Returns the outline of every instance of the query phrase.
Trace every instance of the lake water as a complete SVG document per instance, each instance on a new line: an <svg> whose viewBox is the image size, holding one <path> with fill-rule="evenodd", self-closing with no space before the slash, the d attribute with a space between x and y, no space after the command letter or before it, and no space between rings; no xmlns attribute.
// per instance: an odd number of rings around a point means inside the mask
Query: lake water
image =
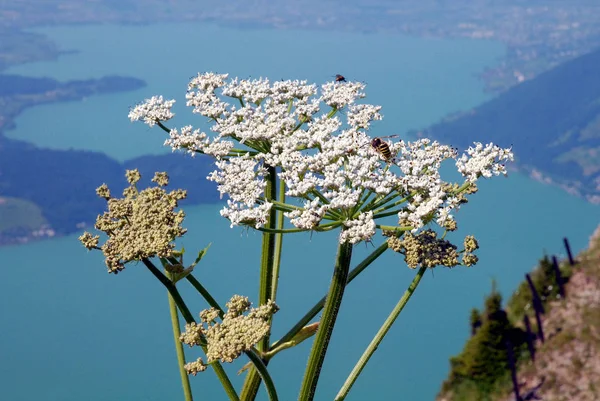
<svg viewBox="0 0 600 401"><path fill-rule="evenodd" d="M176 123L179 127L193 121L183 105L187 79L199 71L227 72L243 77L302 78L321 83L340 72L350 79L366 81L369 102L383 105L384 121L375 126L374 135L385 135L428 126L448 113L475 106L487 98L474 74L497 60L504 50L498 43L465 40L451 41L383 35L355 35L343 33L255 30L245 31L208 25L181 24L127 27L103 26L42 29L65 50L77 49L80 53L65 55L55 62L36 63L12 69L12 73L68 79L87 79L113 73L144 78L149 86L135 92L92 97L84 101L47 105L26 110L9 136L30 141L42 147L101 150L120 160L144 154L164 152L162 132L127 122L127 106L157 93L178 99ZM0 331L2 398L13 400L153 400L178 399L181 395L165 291L141 265L132 265L117 276L107 274L99 253L85 251L73 236L28 245L0 248L4 277L0 284L0 311L4 329ZM508 178L481 183L481 190L459 214L460 235L475 234L481 243L479 266L428 272L409 304L353 388L349 400L432 400L448 370L448 357L459 352L469 332L468 318L471 307L480 306L495 277L502 293L508 296L543 253L562 253L562 236L568 236L575 251L583 248L600 219L600 209L555 188L542 185L517 173ZM386 254L348 288L319 385L317 400L331 400L374 333L407 287L414 274L396 255ZM256 300L260 235L233 228L218 215L219 205L186 207L189 232L181 242L190 253L213 243L196 273L222 304L235 292ZM328 288L337 237L332 234L286 236L278 303L281 309L275 321L273 338L282 335ZM270 366L282 401L295 400L310 346L307 342L276 357ZM196 399L225 400L225 396L210 370L192 379ZM184 289L194 314L206 306L199 297ZM242 382L234 374L245 361L226 367L237 384ZM355 252L357 262L372 249L361 244Z"/></svg>

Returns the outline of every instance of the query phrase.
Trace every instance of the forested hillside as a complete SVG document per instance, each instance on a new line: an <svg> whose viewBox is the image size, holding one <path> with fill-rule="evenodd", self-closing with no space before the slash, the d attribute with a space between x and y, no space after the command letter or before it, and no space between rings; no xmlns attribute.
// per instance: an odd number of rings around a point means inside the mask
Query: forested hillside
<svg viewBox="0 0 600 401"><path fill-rule="evenodd" d="M188 197L184 204L192 204L218 202L219 196L215 184L204 179L212 169L212 160L201 155L195 158L185 155L172 153L159 156L145 156L120 163L101 153L86 151L40 149L28 143L0 137L0 193L2 198L12 198L30 202L21 204L25 206L37 205L48 226L52 228L56 234L67 234L80 230L77 225L83 222L91 223L105 208L106 202L95 194L95 188L106 182L116 195L127 185L124 174L126 169L138 168L144 178L144 182L140 183L140 187L147 186L155 171L166 171L171 178L169 188L182 188L188 190ZM21 220L21 225L0 218L0 243L7 242L16 236L26 235L33 228L39 228L39 214L29 214L35 221ZM0 214L7 216L9 206L15 208L15 203L0 203ZM7 234L3 229L11 229Z"/></svg>
<svg viewBox="0 0 600 401"><path fill-rule="evenodd" d="M483 309L473 309L470 316L471 336L466 342L462 351L450 359L450 372L438 397L438 401L467 401L476 400L495 401L534 400L557 401L595 401L600 399L600 226L590 240L589 248L572 259L556 260L547 256L541 259L538 267L530 273L503 306L502 297L494 288L486 299Z"/></svg>
<svg viewBox="0 0 600 401"><path fill-rule="evenodd" d="M492 100L468 112L452 116L421 133L465 149L475 140L493 142L503 146L512 145L519 167L540 179L549 180L586 197L596 203L600 201L600 49L557 67L530 81L524 82Z"/></svg>

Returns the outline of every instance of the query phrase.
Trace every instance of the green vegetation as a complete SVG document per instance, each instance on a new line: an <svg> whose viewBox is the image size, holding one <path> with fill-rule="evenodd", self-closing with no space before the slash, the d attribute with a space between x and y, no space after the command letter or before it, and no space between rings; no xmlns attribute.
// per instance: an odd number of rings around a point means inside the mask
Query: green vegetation
<svg viewBox="0 0 600 401"><path fill-rule="evenodd" d="M491 293L486 299L483 311L472 309L470 317L470 323L474 333L469 339L460 354L450 359L451 370L448 377L442 386L441 395L447 400L457 401L480 400L494 400L503 395L512 387L508 360L506 339L512 344L517 362L528 361L530 357L527 346L527 333L522 322L525 315L529 315L533 332L537 332L532 295L527 281L525 279L506 303L506 312L502 308L502 298L493 285ZM552 306L551 301L557 299L559 293L552 261L547 255L540 260L538 266L529 275L541 299L544 308L547 314ZM564 262L560 268L565 285L573 273L573 268ZM573 341L573 336L568 333L562 333L562 342ZM600 313L595 308L589 316L595 316L600 326Z"/></svg>
<svg viewBox="0 0 600 401"><path fill-rule="evenodd" d="M479 317L481 325L467 342L462 352L458 355L450 359L451 369L448 379L443 383L442 393L452 393L452 400L460 401L465 400L490 400L495 393L504 388L510 377L506 340L509 340L519 352L525 343L525 332L514 325L502 309L502 297L494 286L490 295L486 298L483 312L474 309L471 314L471 325Z"/></svg>
<svg viewBox="0 0 600 401"><path fill-rule="evenodd" d="M46 219L43 217L41 209L34 203L23 199L0 197L0 233L11 230L22 228L30 230L34 230L47 223Z"/></svg>
<svg viewBox="0 0 600 401"><path fill-rule="evenodd" d="M1 196L21 199L36 209L38 213L9 215L3 214L13 222L8 229L0 229L0 245L24 240L31 236L31 232L46 225L59 235L68 234L79 230L78 224L90 221L90 217L102 211L102 203L93 192L103 182L93 182L88 178L103 170L108 183L119 183L123 168L138 168L149 175L160 169L170 169L175 184L190 188L190 203L205 203L218 201L217 191L206 191L207 187L213 189L214 185L203 180L210 170L209 161L204 159L192 165L192 160L171 155L142 157L120 163L100 153L81 151L41 149L28 143L3 137L1 131L6 126L10 127L14 118L24 109L38 104L79 99L97 94L138 89L146 84L143 80L127 77L111 76L95 79L60 82L50 78L37 78L0 74L0 192ZM22 222L17 221L20 216L24 218ZM33 217L40 216L41 221Z"/></svg>
<svg viewBox="0 0 600 401"><path fill-rule="evenodd" d="M556 283L556 276L551 258L545 255L539 262L537 267L530 274L531 279L546 311L552 306L551 301L559 298L559 288ZM518 322L522 321L525 315L534 316L533 307L533 297L528 282L524 280L507 303L506 309L510 320L514 322ZM565 285L573 273L573 269L568 263L558 264ZM531 323L535 326L534 322Z"/></svg>
<svg viewBox="0 0 600 401"><path fill-rule="evenodd" d="M3 173L0 177L0 191L2 195L26 200L39 209L53 230L60 235L81 231L77 227L78 223L85 222L91 223L91 219L103 210L103 201L96 196L95 189L104 182L89 179L99 171L103 171L103 181L120 191L122 187L122 170L137 168L146 175L151 176L156 170L165 169L171 172L171 182L175 185L190 188L186 204L211 203L220 201L214 184L205 180L212 167L209 159L204 157L186 158L173 153L157 156L146 156L120 163L101 153L85 151L72 151L41 149L27 143L0 137L0 169ZM10 235L0 236L0 244L11 241ZM18 237L25 233L19 232ZM14 168L17 164L21 168Z"/></svg>
<svg viewBox="0 0 600 401"><path fill-rule="evenodd" d="M444 383L438 399L445 401L480 400L499 401L514 400L513 387L506 360L502 364L502 348L499 340L503 335L512 339L515 350L516 368L520 394L524 399L568 400L594 401L600 398L600 339L600 266L600 226L590 240L589 248L578 255L574 267L566 261L558 263L564 285L565 299L560 298L552 258L544 256L530 275L532 283L539 295L545 312L542 316L545 341L535 341L535 362L531 357L526 343L524 317L528 315L532 333L538 333L534 316L533 301L528 282L524 280L506 303L507 314L500 311L501 299L494 288L486 300L484 312L472 311L470 318L471 326L481 316L482 324L467 342L462 352L451 360L451 373ZM499 319L489 319L495 312Z"/></svg>

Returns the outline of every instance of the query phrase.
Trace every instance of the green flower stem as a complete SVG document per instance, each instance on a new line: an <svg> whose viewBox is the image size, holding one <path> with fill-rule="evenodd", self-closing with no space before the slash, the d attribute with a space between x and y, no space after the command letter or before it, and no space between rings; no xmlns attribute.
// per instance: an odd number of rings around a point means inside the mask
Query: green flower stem
<svg viewBox="0 0 600 401"><path fill-rule="evenodd" d="M259 305L266 305L272 292L272 278L275 259L275 233L269 232L263 232L261 256L260 283L259 294ZM267 184L265 190L265 198L269 201L272 199L277 199L277 176L275 167L268 166ZM271 209L266 229L277 229L277 210ZM259 343L257 347L259 351L264 352L268 350L269 340L269 333Z"/></svg>
<svg viewBox="0 0 600 401"><path fill-rule="evenodd" d="M397 214L401 211L401 209L397 209L388 212L376 214L373 215L373 219L377 219L386 217Z"/></svg>
<svg viewBox="0 0 600 401"><path fill-rule="evenodd" d="M356 206L353 208L351 212L354 217L359 215L364 205L369 199L373 193L373 191L371 190L367 190L363 189L361 192L360 199Z"/></svg>
<svg viewBox="0 0 600 401"><path fill-rule="evenodd" d="M394 226L380 225L376 225L377 228L382 230L399 232L403 232L412 230L415 227L409 226L402 227L400 226Z"/></svg>
<svg viewBox="0 0 600 401"><path fill-rule="evenodd" d="M344 400L353 385L371 357L374 353L413 294L421 280L427 268L425 267L421 267L407 289L404 293L401 298L362 355L335 398L335 401L339 401Z"/></svg>
<svg viewBox="0 0 600 401"><path fill-rule="evenodd" d="M328 114L327 114L326 118L328 118L328 119L333 117L338 111L337 107L332 107L332 108Z"/></svg>
<svg viewBox="0 0 600 401"><path fill-rule="evenodd" d="M289 212L297 210L304 210L304 208L299 206L288 204L283 201L275 200L270 200L270 201L273 205L273 207L277 209L282 211Z"/></svg>
<svg viewBox="0 0 600 401"><path fill-rule="evenodd" d="M330 203L329 199L328 199L316 189L313 189L310 193L314 195L321 200L321 202L325 205L329 204ZM327 211L327 213L332 219L337 220L341 220L343 217L342 213L336 210L332 209L331 209ZM311 201L315 198L306 197Z"/></svg>
<svg viewBox="0 0 600 401"><path fill-rule="evenodd" d="M329 204L330 202L328 198L323 195L320 191L315 188L310 191L310 195L311 194L319 198L323 204Z"/></svg>
<svg viewBox="0 0 600 401"><path fill-rule="evenodd" d="M275 247L273 260L272 281L270 298L274 303L276 300L280 267L282 251L283 239L282 233L277 233L275 236ZM284 215L282 210L278 210L276 214L276 229L282 230L284 225ZM283 203L285 202L285 183L283 180L279 180L279 193L278 200Z"/></svg>
<svg viewBox="0 0 600 401"><path fill-rule="evenodd" d="M170 129L160 122L161 121L156 120L155 122L161 129L167 133L170 133L171 129Z"/></svg>
<svg viewBox="0 0 600 401"><path fill-rule="evenodd" d="M327 223L319 225L314 228L314 231L321 232L330 231L339 227L344 223L337 221L335 222Z"/></svg>
<svg viewBox="0 0 600 401"><path fill-rule="evenodd" d="M299 211L303 211L307 210L303 207L287 204L286 203L273 200L269 201L274 205L272 207L278 211L286 212L290 212L298 210ZM327 211L322 218L328 220L336 221L340 220L338 212L338 217L334 216ZM282 195L285 196L285 188ZM281 224L281 229L283 226ZM281 190L280 193L281 196Z"/></svg>
<svg viewBox="0 0 600 401"><path fill-rule="evenodd" d="M252 366L246 376L242 390L242 400L254 400L260 386L261 379L264 379L264 375L258 369L258 365L255 364L256 369ZM270 297L274 302L277 298L277 285L279 282L279 268L281 264L281 252L283 244L283 234L278 232L275 236L275 253L273 256L273 269L271 281L271 293ZM285 181L279 180L279 200L271 202L285 205ZM282 231L284 222L282 210L277 210L277 222L276 229ZM269 360L267 359L263 360L259 358L260 364L264 362L265 370ZM263 354L267 353L270 349L266 349ZM267 391L269 391L266 381Z"/></svg>
<svg viewBox="0 0 600 401"><path fill-rule="evenodd" d="M253 351L246 351L245 353L249 358L252 362L254 367L253 371L257 372L261 379L264 381L268 396L270 401L278 401L277 393L273 382L271 377L268 372L266 365L260 357Z"/></svg>
<svg viewBox="0 0 600 401"><path fill-rule="evenodd" d="M190 273L186 278L190 283L200 294L207 302L211 306L219 311L219 317L223 318L224 314L224 311L217 302L198 280Z"/></svg>
<svg viewBox="0 0 600 401"><path fill-rule="evenodd" d="M309 231L306 229L295 228L293 229L281 229L264 227L257 228L257 230L267 234L276 234L297 233Z"/></svg>
<svg viewBox="0 0 600 401"><path fill-rule="evenodd" d="M395 207L404 203L410 199L415 194L414 192L409 195L401 199L389 204L386 204L395 198L399 196L399 193L394 196L387 199L386 198L384 202L375 202L373 206L372 204L372 209L374 209L382 205L386 205L374 211L373 210L374 214L376 214L380 213Z"/></svg>
<svg viewBox="0 0 600 401"><path fill-rule="evenodd" d="M187 323L191 323L195 321L192 315L175 286L159 269L155 267L153 263L147 258L143 258L142 261L144 264L157 279L165 286L169 293L173 298L183 316Z"/></svg>
<svg viewBox="0 0 600 401"><path fill-rule="evenodd" d="M257 228L257 230L265 233L276 234L285 234L306 232L312 230L306 229L297 228L291 229L278 229L276 228L274 229L263 227ZM342 225L342 223L338 221L324 224L316 226L312 231L323 232L332 230Z"/></svg>
<svg viewBox="0 0 600 401"><path fill-rule="evenodd" d="M314 397L321 369L337 317L348 278L349 268L351 260L353 244L348 243L344 243L338 245L338 252L331 283L325 303L321 320L310 354L299 396L299 401L312 401Z"/></svg>
<svg viewBox="0 0 600 401"><path fill-rule="evenodd" d="M151 272L166 288L176 304L185 319L186 323L195 323L194 319L174 284L163 274L154 265L149 259L143 257L142 261L144 264ZM211 364L226 393L231 401L239 401L239 398L229 378L221 365L217 360ZM206 354L207 349L205 344L200 345Z"/></svg>
<svg viewBox="0 0 600 401"><path fill-rule="evenodd" d="M367 210L373 210L380 206L385 204L389 202L395 198L399 196L398 192L390 192L390 193L382 197L377 195L372 198L364 209Z"/></svg>
<svg viewBox="0 0 600 401"><path fill-rule="evenodd" d="M302 328L292 339L288 341L283 343L279 343L278 347L271 347L269 351L263 354L262 356L265 361L268 361L272 358L278 353L286 349L296 346L314 335L318 329L319 322L315 322Z"/></svg>
<svg viewBox="0 0 600 401"><path fill-rule="evenodd" d="M177 306L172 296L168 293L169 304L169 308L171 319L173 333L180 375L182 383L185 401L193 401L190 383L189 376L184 367L185 363L185 355L182 342L180 340L181 333L179 320Z"/></svg>
<svg viewBox="0 0 600 401"><path fill-rule="evenodd" d="M245 378L240 396L241 401L250 401L255 400L262 379L256 368L252 365L248 370L248 372ZM265 367L267 363L268 365L268 361L264 361Z"/></svg>
<svg viewBox="0 0 600 401"><path fill-rule="evenodd" d="M290 341L299 332L322 310L327 296L324 296L279 340L272 344L271 349L278 347L281 344ZM385 241L351 271L348 276L348 280L346 284L347 285L351 282L363 271L388 249L388 245Z"/></svg>
<svg viewBox="0 0 600 401"><path fill-rule="evenodd" d="M472 183L468 181L465 181L454 193L455 195L460 193L464 191L470 187Z"/></svg>
<svg viewBox="0 0 600 401"><path fill-rule="evenodd" d="M272 400L277 398L273 383L269 384L265 379L265 371L268 377L268 372L265 367L268 363L268 359L263 360L257 356L255 359L250 358L254 364L254 368L250 368L245 380L242 395L243 400L255 399L260 385L261 379L265 381L265 385L269 396ZM273 258L273 265L271 281L271 290L270 299L276 301L277 292L283 240L283 234L280 232L275 234L275 246ZM283 210L277 210L276 230L283 230L284 222ZM279 179L279 202L285 203L285 182ZM271 396L270 388L272 388L276 398ZM260 366L264 366L264 372L261 373ZM262 353L267 353L270 348L266 348Z"/></svg>
<svg viewBox="0 0 600 401"><path fill-rule="evenodd" d="M259 305L265 305L273 293L275 265L279 263L275 256L276 250L277 236L289 231L284 229L277 223L277 216L281 213L272 208L270 212L269 220L266 227L258 229L263 232L263 237L261 255L260 283L259 294ZM245 401L254 400L257 394L261 379L260 373L254 367L249 369L243 384L241 395L241 399ZM265 192L265 199L270 202L277 199L277 192L276 188L277 178L275 167L268 166L268 174ZM259 352L263 353L269 351L270 334L269 332L257 345ZM279 184L283 185L283 181ZM281 240L279 244L281 247Z"/></svg>

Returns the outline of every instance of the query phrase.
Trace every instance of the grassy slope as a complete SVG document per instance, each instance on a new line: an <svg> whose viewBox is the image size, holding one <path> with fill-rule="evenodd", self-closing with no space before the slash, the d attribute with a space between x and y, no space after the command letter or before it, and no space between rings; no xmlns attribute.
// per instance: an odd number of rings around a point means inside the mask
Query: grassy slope
<svg viewBox="0 0 600 401"><path fill-rule="evenodd" d="M13 230L21 229L29 231L35 230L48 223L44 217L43 217L41 209L34 203L26 200L16 198L4 197L0 197L0 234Z"/></svg>

